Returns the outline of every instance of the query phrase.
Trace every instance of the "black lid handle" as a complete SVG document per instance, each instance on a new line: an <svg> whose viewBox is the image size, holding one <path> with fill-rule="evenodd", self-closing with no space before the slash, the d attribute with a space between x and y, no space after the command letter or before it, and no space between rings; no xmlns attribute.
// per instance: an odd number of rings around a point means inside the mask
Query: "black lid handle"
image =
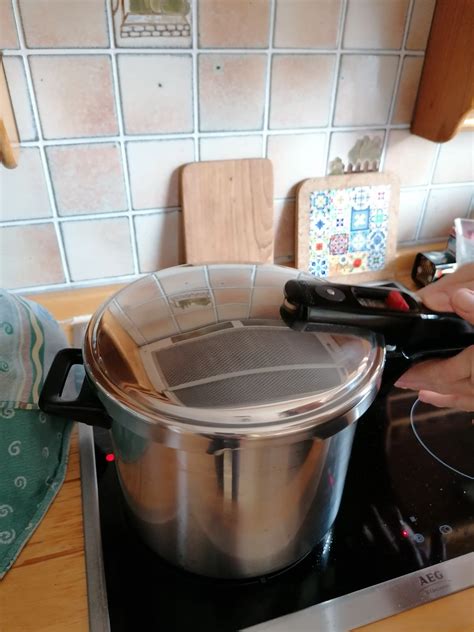
<svg viewBox="0 0 474 632"><path fill-rule="evenodd" d="M70 400L62 400L62 394L70 369L75 365L83 365L83 358L81 349L75 348L67 348L58 352L53 361L43 386L39 399L39 408L46 413L72 419L93 426L99 426L107 429L111 427L111 419L90 384L86 375L77 399Z"/></svg>

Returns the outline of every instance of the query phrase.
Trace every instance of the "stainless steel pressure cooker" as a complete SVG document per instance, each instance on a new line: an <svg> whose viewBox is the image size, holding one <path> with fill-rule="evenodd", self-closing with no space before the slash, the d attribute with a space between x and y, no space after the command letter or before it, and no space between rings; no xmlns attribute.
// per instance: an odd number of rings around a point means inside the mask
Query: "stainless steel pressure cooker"
<svg viewBox="0 0 474 632"><path fill-rule="evenodd" d="M193 573L222 578L249 578L282 569L303 557L322 539L337 516L357 420L370 405L379 389L385 358L384 336L367 330L353 331L342 328L294 330L279 317L286 282L313 279L293 269L267 265L176 266L147 276L119 291L95 313L89 324L82 349L65 349L56 357L42 391L40 407L47 412L110 428L120 483L131 516L144 541L163 558ZM86 375L79 397L66 402L61 395L70 367L83 362Z"/></svg>

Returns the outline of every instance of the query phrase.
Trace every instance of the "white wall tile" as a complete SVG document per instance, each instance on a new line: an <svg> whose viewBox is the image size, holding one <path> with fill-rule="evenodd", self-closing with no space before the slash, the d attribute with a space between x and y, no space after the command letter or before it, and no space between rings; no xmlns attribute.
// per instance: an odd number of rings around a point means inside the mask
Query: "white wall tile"
<svg viewBox="0 0 474 632"><path fill-rule="evenodd" d="M418 225L423 208L424 201L427 194L425 189L406 190L402 189L400 192L400 203L398 221L398 243L413 241L415 240Z"/></svg>
<svg viewBox="0 0 474 632"><path fill-rule="evenodd" d="M424 217L419 236L420 239L447 239L456 217L466 217L468 214L472 197L474 192L474 187L470 186L464 186L462 187L453 187L442 189L434 189L430 192Z"/></svg>
<svg viewBox="0 0 474 632"><path fill-rule="evenodd" d="M18 130L19 137L21 141L31 141L37 139L37 131L33 116L23 63L21 57L3 57L3 63L14 114Z"/></svg>
<svg viewBox="0 0 474 632"><path fill-rule="evenodd" d="M179 211L171 211L154 214L139 215L134 218L138 250L139 266L141 272L150 272L178 265L183 262L183 255L184 251L183 242L182 217Z"/></svg>
<svg viewBox="0 0 474 632"><path fill-rule="evenodd" d="M200 137L200 159L204 161L213 160L229 160L251 158L262 158L262 136L258 135L243 135L241 136L209 137Z"/></svg>
<svg viewBox="0 0 474 632"><path fill-rule="evenodd" d="M330 103L333 87L336 56L332 55L312 55L308 54L300 55L292 54L290 55L273 55L272 63L270 119L269 127L273 129L315 127L325 126L329 123L330 111Z"/></svg>
<svg viewBox="0 0 474 632"><path fill-rule="evenodd" d="M199 45L203 48L265 48L269 42L271 0L259 0L255 2L251 0L207 0L199 0Z"/></svg>
<svg viewBox="0 0 474 632"><path fill-rule="evenodd" d="M413 57L407 56L404 60L395 105L392 122L396 124L410 123L412 119L420 79L424 60L423 57Z"/></svg>
<svg viewBox="0 0 474 632"><path fill-rule="evenodd" d="M342 0L276 0L276 17L274 37L274 46L286 48L313 48L317 49L336 48L340 15L342 4Z"/></svg>
<svg viewBox="0 0 474 632"><path fill-rule="evenodd" d="M436 152L437 144L413 134L406 130L392 130L389 135L385 161L384 170L396 173L400 178L401 185L404 186L428 184L432 167Z"/></svg>
<svg viewBox="0 0 474 632"><path fill-rule="evenodd" d="M192 68L192 59L190 55L134 55L118 55L118 65L125 130L126 134L174 133L193 132Z"/></svg>
<svg viewBox="0 0 474 632"><path fill-rule="evenodd" d="M125 275L133 273L133 263L128 218L123 218L104 219L62 222L61 227L70 274L73 281L81 281Z"/></svg>
<svg viewBox="0 0 474 632"><path fill-rule="evenodd" d="M0 49L14 49L18 48L18 40L11 0L0 0Z"/></svg>
<svg viewBox="0 0 474 632"><path fill-rule="evenodd" d="M288 134L282 135L274 134L268 136L267 157L273 162L274 180L274 197L279 198L294 197L297 184L307 178L325 175L326 133L312 133L310 134Z"/></svg>
<svg viewBox="0 0 474 632"><path fill-rule="evenodd" d="M53 0L19 0L19 4L25 36L26 43L29 48L66 48L107 47L109 43L107 28L105 0Z"/></svg>
<svg viewBox="0 0 474 632"><path fill-rule="evenodd" d="M30 62L43 133L46 139L72 138L94 136L109 136L118 133L118 128L112 86L112 75L110 57L103 55L45 55L31 57Z"/></svg>
<svg viewBox="0 0 474 632"><path fill-rule="evenodd" d="M194 162L194 143L192 139L181 139L175 140L132 142L127 143L127 151L129 167L132 201L133 209L152 209L176 206L179 204L179 176L181 167L185 164Z"/></svg>
<svg viewBox="0 0 474 632"><path fill-rule="evenodd" d="M394 89L399 60L398 56L384 55L342 55L338 84L334 123L336 125L378 125L387 123L390 105Z"/></svg>
<svg viewBox="0 0 474 632"><path fill-rule="evenodd" d="M4 221L11 220L43 218L51 215L51 210L39 148L22 148L19 155L18 166L14 169L7 169L0 165L0 220Z"/></svg>
<svg viewBox="0 0 474 632"><path fill-rule="evenodd" d="M415 0L409 28L409 30L406 47L412 50L424 50L426 47L430 30L434 10L436 4L436 0Z"/></svg>
<svg viewBox="0 0 474 632"><path fill-rule="evenodd" d="M434 173L433 182L442 184L474 181L474 131L471 130L459 131L452 140L442 144L438 158L436 168Z"/></svg>
<svg viewBox="0 0 474 632"><path fill-rule="evenodd" d="M375 49L397 49L401 47L409 2L409 0L348 0L348 4L343 41L344 48Z"/></svg>

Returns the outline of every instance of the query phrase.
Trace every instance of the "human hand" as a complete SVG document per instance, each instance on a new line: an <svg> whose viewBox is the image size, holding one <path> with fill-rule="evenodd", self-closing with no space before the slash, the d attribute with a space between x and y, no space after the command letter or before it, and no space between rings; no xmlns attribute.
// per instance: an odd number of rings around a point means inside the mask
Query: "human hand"
<svg viewBox="0 0 474 632"><path fill-rule="evenodd" d="M440 407L451 407L474 412L474 344L452 358L441 360L429 360L413 366L394 384L401 388L419 390L419 400ZM422 289L418 294L427 307L436 311L449 311L454 312L474 325L474 263L463 266L453 273L445 276L437 282Z"/></svg>

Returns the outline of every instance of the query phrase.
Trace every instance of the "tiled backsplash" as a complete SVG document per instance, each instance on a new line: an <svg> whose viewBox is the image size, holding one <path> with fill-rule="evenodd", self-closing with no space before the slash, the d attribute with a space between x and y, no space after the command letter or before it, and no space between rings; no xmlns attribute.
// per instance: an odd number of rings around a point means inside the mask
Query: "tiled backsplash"
<svg viewBox="0 0 474 632"><path fill-rule="evenodd" d="M266 156L273 161L275 184L275 253L277 262L290 262L294 254L294 187L302 179L364 166L395 171L402 181L399 243L445 238L454 217L472 213L473 175L473 133L464 131L442 146L410 134L409 127L435 1L425 0L110 0L0 0L0 43L22 143L19 168L0 171L0 285L15 289L60 287L122 279L183 262L182 227L178 185L179 166L193 161Z"/></svg>

